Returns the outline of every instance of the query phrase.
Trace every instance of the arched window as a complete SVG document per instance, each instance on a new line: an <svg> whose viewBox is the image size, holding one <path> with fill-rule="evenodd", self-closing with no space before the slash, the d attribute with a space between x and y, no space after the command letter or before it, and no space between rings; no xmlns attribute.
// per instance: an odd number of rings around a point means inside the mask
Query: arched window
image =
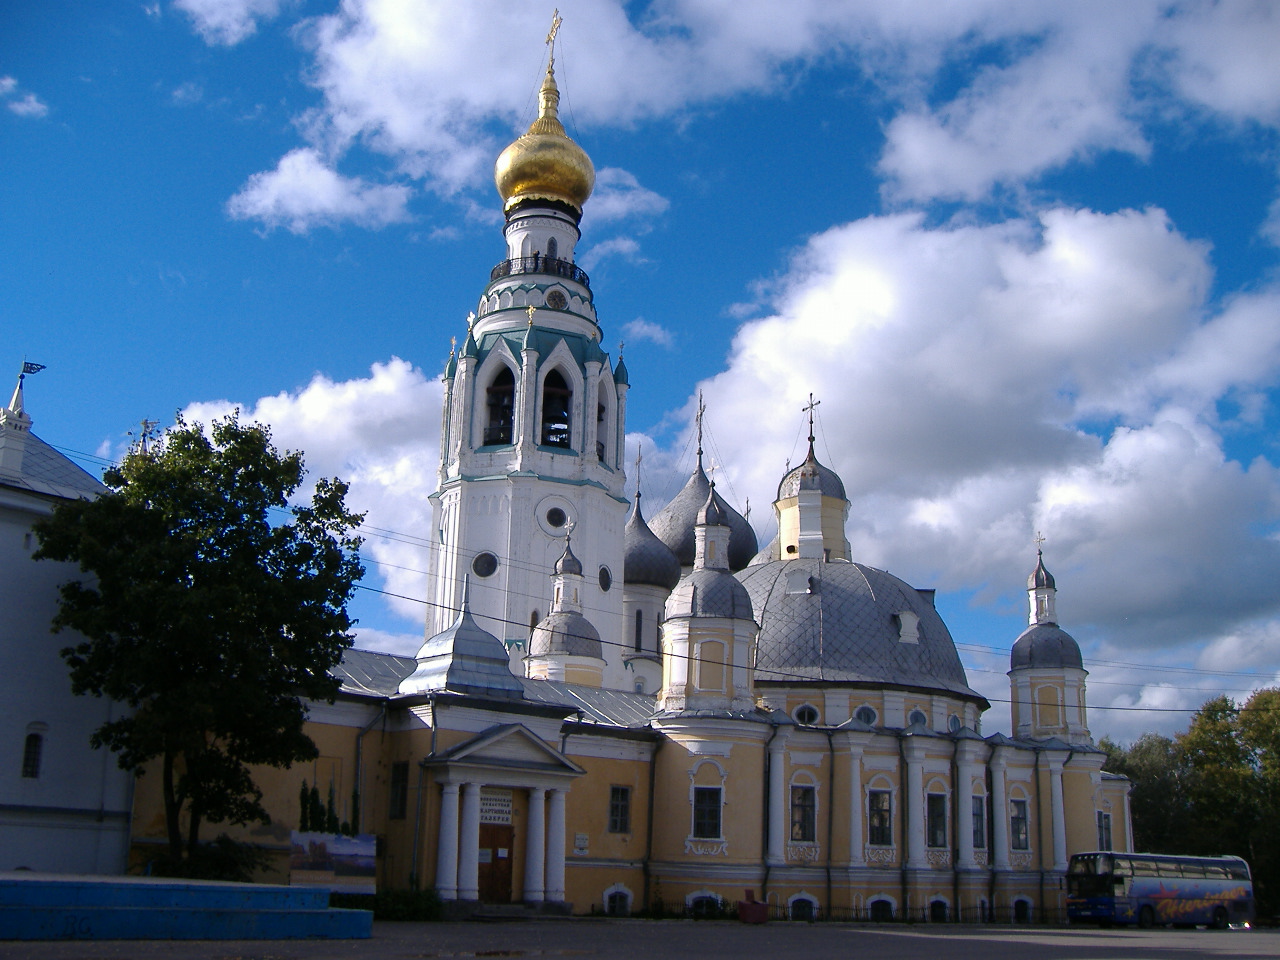
<svg viewBox="0 0 1280 960"><path fill-rule="evenodd" d="M541 441L542 445L570 448L570 408L572 400L572 391L561 373L556 369L547 374L543 387L542 410L542 432Z"/></svg>
<svg viewBox="0 0 1280 960"><path fill-rule="evenodd" d="M558 248L557 239L553 236L548 238L546 249L546 254L547 258L553 260L558 259Z"/></svg>
<svg viewBox="0 0 1280 960"><path fill-rule="evenodd" d="M21 774L23 778L34 779L39 778L43 745L43 734L35 732L27 734L25 739Z"/></svg>
<svg viewBox="0 0 1280 960"><path fill-rule="evenodd" d="M483 441L485 445L503 445L512 443L515 385L514 376L510 368L503 366L486 390L487 420Z"/></svg>
<svg viewBox="0 0 1280 960"><path fill-rule="evenodd" d="M606 431L606 408L604 404L597 404L597 430L596 453L597 460L604 461L605 457L606 444L604 439Z"/></svg>

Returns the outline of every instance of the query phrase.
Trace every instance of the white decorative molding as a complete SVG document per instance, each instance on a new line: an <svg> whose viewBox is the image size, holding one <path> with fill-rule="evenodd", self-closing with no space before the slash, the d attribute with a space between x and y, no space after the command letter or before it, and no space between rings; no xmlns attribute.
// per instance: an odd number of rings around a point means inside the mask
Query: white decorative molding
<svg viewBox="0 0 1280 960"><path fill-rule="evenodd" d="M788 843L786 853L788 862L815 863L820 860L821 848L818 843Z"/></svg>
<svg viewBox="0 0 1280 960"><path fill-rule="evenodd" d="M823 761L824 753L815 751L811 752L791 751L789 755L792 765L820 767Z"/></svg>
<svg viewBox="0 0 1280 960"><path fill-rule="evenodd" d="M930 849L926 851L927 861L931 867L949 867L951 862L951 855L949 850L945 849Z"/></svg>
<svg viewBox="0 0 1280 960"><path fill-rule="evenodd" d="M1010 864L1013 868L1020 869L1030 869L1033 864L1033 855L1029 852L1016 852L1010 854Z"/></svg>
<svg viewBox="0 0 1280 960"><path fill-rule="evenodd" d="M896 853L896 849L892 847L877 847L867 846L864 851L864 857L866 862L872 864L893 864L897 861Z"/></svg>
<svg viewBox="0 0 1280 960"><path fill-rule="evenodd" d="M696 856L727 856L727 840L712 841L688 838L685 844L685 853Z"/></svg>
<svg viewBox="0 0 1280 960"><path fill-rule="evenodd" d="M987 851L975 849L973 853L973 860L975 865L984 867L988 865L988 858Z"/></svg>
<svg viewBox="0 0 1280 960"><path fill-rule="evenodd" d="M726 758L730 757L733 744L729 742L701 740L680 740L681 745L691 754L697 756L714 756Z"/></svg>

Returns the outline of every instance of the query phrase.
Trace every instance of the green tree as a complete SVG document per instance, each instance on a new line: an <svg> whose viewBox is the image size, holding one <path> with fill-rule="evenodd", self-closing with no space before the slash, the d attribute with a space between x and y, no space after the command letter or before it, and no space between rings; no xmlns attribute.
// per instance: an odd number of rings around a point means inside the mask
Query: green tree
<svg viewBox="0 0 1280 960"><path fill-rule="evenodd" d="M309 700L333 701L339 682L329 674L352 641L346 604L362 572L354 530L362 519L345 508L346 485L338 480L319 480L308 505L289 508L287 522L272 523L272 511L284 511L305 477L302 454L275 450L266 426L241 423L235 415L212 423L210 430L182 421L149 448L140 445L103 476L108 491L94 501L65 502L35 527L40 542L35 558L77 563L86 577L63 585L53 630L77 630L86 640L63 651L75 693L109 697L128 705L130 715L106 722L93 733L92 744L116 751L119 766L140 776L151 761L159 761L171 861L179 869L199 855L202 824L270 822L249 767L256 765L283 767L318 755L304 728Z"/></svg>
<svg viewBox="0 0 1280 960"><path fill-rule="evenodd" d="M1191 820L1191 806L1187 794L1188 772L1181 753L1173 740L1155 733L1146 733L1128 747L1122 747L1105 738L1098 745L1109 755L1104 769L1127 776L1134 783L1129 797L1135 849L1148 852L1167 853L1186 852L1186 838Z"/></svg>

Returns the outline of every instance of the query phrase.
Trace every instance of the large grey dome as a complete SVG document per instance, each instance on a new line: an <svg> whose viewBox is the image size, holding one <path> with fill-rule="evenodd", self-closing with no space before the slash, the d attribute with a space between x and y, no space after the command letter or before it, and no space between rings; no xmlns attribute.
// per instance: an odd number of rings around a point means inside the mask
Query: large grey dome
<svg viewBox="0 0 1280 960"><path fill-rule="evenodd" d="M696 617L714 617L738 619L754 619L752 602L748 592L734 576L723 569L698 568L692 571L679 582L667 599L665 606L665 618Z"/></svg>
<svg viewBox="0 0 1280 960"><path fill-rule="evenodd" d="M603 659L600 635L594 626L578 611L559 611L549 615L533 629L529 651L529 656L572 655Z"/></svg>
<svg viewBox="0 0 1280 960"><path fill-rule="evenodd" d="M1077 643L1070 635L1055 624L1038 624L1030 627L1021 634L1012 648L1010 658L1010 669L1029 668L1059 669L1064 668L1083 669L1082 655Z"/></svg>
<svg viewBox="0 0 1280 960"><path fill-rule="evenodd" d="M801 489L818 489L822 495L847 501L845 488L841 479L834 471L818 462L811 442L806 460L799 466L788 472L781 480L777 492L776 500L795 497Z"/></svg>
<svg viewBox="0 0 1280 960"><path fill-rule="evenodd" d="M447 629L427 639L417 655L418 664L414 672L400 683L398 692L402 694L417 694L434 691L443 691L518 699L523 699L523 687L510 671L509 660L504 643L477 624L464 599L463 607L454 623Z"/></svg>
<svg viewBox="0 0 1280 960"><path fill-rule="evenodd" d="M624 539L624 583L658 586L670 590L678 583L681 573L680 562L672 550L655 535L645 521L641 512L639 494L625 528Z"/></svg>
<svg viewBox="0 0 1280 960"><path fill-rule="evenodd" d="M674 552L683 567L692 567L695 555L695 539L694 528L699 514L707 503L711 486L700 462L694 473L681 491L656 514L650 526L654 534ZM756 535L749 523L716 492L715 501L730 532L728 551L728 562L731 570L739 570L747 566L758 551Z"/></svg>
<svg viewBox="0 0 1280 960"><path fill-rule="evenodd" d="M802 558L754 565L736 575L749 592L761 628L757 649L756 680L781 682L826 681L932 689L974 699L985 708L986 700L970 687L952 638L930 599L892 574L863 564ZM903 642L904 618L910 638L913 642Z"/></svg>

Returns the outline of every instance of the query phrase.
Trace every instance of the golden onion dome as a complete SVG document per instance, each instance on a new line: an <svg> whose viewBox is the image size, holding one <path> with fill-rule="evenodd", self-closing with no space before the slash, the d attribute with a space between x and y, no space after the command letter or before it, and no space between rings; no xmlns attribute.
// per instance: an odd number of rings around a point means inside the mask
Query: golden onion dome
<svg viewBox="0 0 1280 960"><path fill-rule="evenodd" d="M562 201L580 213L594 186L594 168L586 152L567 135L558 117L559 95L553 72L554 60L550 60L540 93L540 113L526 133L509 145L500 155L495 166L495 182L506 212L523 200L534 199Z"/></svg>

